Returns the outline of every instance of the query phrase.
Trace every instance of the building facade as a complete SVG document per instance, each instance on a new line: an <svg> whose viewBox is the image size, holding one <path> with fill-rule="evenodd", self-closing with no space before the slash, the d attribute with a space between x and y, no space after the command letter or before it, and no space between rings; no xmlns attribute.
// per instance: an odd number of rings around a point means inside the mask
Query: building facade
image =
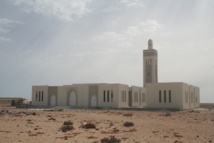
<svg viewBox="0 0 214 143"><path fill-rule="evenodd" d="M24 98L12 97L0 97L0 106L6 106L4 105L9 106L16 106L18 104L28 104L28 100Z"/></svg>
<svg viewBox="0 0 214 143"><path fill-rule="evenodd" d="M109 84L105 83L83 84L77 84L58 86L50 86L46 85L42 86L32 86L32 105L42 107L53 107L60 106L74 108L91 108L95 107L108 108L141 108L164 109L176 109L181 110L194 108L199 107L200 101L200 91L198 87L181 82L175 82L163 83L165 82L158 83L158 52L153 47L153 43L151 39L148 42L148 49L143 50L143 87L135 86L130 86L123 84Z"/></svg>
<svg viewBox="0 0 214 143"><path fill-rule="evenodd" d="M138 107L145 107L146 105L146 92L145 88L141 87L134 86L130 87L128 85L120 84L112 84L99 83L95 84L78 84L59 86L33 86L32 89L32 105L37 106L49 107L60 106L65 106L75 108L75 107L79 108L96 107L117 108Z"/></svg>
<svg viewBox="0 0 214 143"><path fill-rule="evenodd" d="M182 82L169 82L167 83L150 83L146 84L147 94L149 97L147 101L147 107L149 108L153 108L172 109L180 109L178 110L190 109L199 107L200 105L199 88L195 86L190 85Z"/></svg>

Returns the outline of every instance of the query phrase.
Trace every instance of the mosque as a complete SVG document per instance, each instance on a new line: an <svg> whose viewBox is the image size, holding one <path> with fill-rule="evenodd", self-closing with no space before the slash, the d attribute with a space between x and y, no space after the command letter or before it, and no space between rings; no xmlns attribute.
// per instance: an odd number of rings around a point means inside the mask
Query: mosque
<svg viewBox="0 0 214 143"><path fill-rule="evenodd" d="M97 107L102 108L137 108L160 109L169 109L182 110L195 108L199 107L200 103L200 94L199 87L194 86L183 82L158 82L158 54L157 50L153 49L153 43L151 39L148 42L148 49L143 50L143 87L135 86L129 86L125 84L113 83L91 83L77 84L58 86L50 86L46 85L32 86L32 105L39 107L57 107L80 108L93 108Z"/></svg>

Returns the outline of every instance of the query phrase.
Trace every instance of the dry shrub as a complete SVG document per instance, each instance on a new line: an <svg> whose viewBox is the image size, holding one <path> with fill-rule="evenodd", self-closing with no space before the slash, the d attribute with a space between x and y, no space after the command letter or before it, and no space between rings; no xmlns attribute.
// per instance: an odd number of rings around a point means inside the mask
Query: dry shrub
<svg viewBox="0 0 214 143"><path fill-rule="evenodd" d="M74 129L73 125L73 121L72 123L69 119L68 121L64 121L62 128L61 126L61 131L64 132L66 132Z"/></svg>
<svg viewBox="0 0 214 143"><path fill-rule="evenodd" d="M189 111L189 113L193 113L196 112L192 109L187 111Z"/></svg>
<svg viewBox="0 0 214 143"><path fill-rule="evenodd" d="M37 134L28 134L28 136L37 136Z"/></svg>
<svg viewBox="0 0 214 143"><path fill-rule="evenodd" d="M63 125L73 125L73 121L72 123L69 119L68 121L64 121Z"/></svg>
<svg viewBox="0 0 214 143"><path fill-rule="evenodd" d="M11 131L6 131L0 130L0 132L11 133Z"/></svg>
<svg viewBox="0 0 214 143"><path fill-rule="evenodd" d="M114 134L110 131L101 131L101 134Z"/></svg>
<svg viewBox="0 0 214 143"><path fill-rule="evenodd" d="M70 133L74 136L78 136L76 135L81 134L81 132L74 132Z"/></svg>
<svg viewBox="0 0 214 143"><path fill-rule="evenodd" d="M120 132L119 131L119 129L115 128L113 128L113 132L116 133Z"/></svg>
<svg viewBox="0 0 214 143"><path fill-rule="evenodd" d="M75 128L71 125L63 125L61 128L62 133L63 132L66 132L74 129Z"/></svg>
<svg viewBox="0 0 214 143"><path fill-rule="evenodd" d="M167 112L163 115L167 117L171 116L171 113L170 112Z"/></svg>
<svg viewBox="0 0 214 143"><path fill-rule="evenodd" d="M134 128L132 129L130 129L129 132L134 132L138 131Z"/></svg>
<svg viewBox="0 0 214 143"><path fill-rule="evenodd" d="M125 141L125 140L129 139L126 137L122 137L124 138L120 138Z"/></svg>
<svg viewBox="0 0 214 143"><path fill-rule="evenodd" d="M119 133L119 129L114 128L112 131L101 131L101 134L115 134Z"/></svg>
<svg viewBox="0 0 214 143"><path fill-rule="evenodd" d="M176 140L172 143L184 143L182 141L178 141Z"/></svg>
<svg viewBox="0 0 214 143"><path fill-rule="evenodd" d="M123 125L123 126L128 127L134 126L134 123L130 122L125 122Z"/></svg>
<svg viewBox="0 0 214 143"><path fill-rule="evenodd" d="M121 140L114 137L115 136L111 136L108 138L104 138L100 140L101 142L102 143L120 143L121 141Z"/></svg>
<svg viewBox="0 0 214 143"><path fill-rule="evenodd" d="M97 137L92 136L88 136L90 137L87 137L87 139L97 139Z"/></svg>
<svg viewBox="0 0 214 143"><path fill-rule="evenodd" d="M159 131L152 131L152 133L155 133L153 134L158 133L159 133Z"/></svg>
<svg viewBox="0 0 214 143"><path fill-rule="evenodd" d="M114 125L112 122L109 124L109 127L115 126Z"/></svg>
<svg viewBox="0 0 214 143"><path fill-rule="evenodd" d="M56 119L51 117L52 118L47 119L49 120L56 121Z"/></svg>
<svg viewBox="0 0 214 143"><path fill-rule="evenodd" d="M128 114L124 114L123 116L132 117L134 115L130 113L126 113Z"/></svg>
<svg viewBox="0 0 214 143"><path fill-rule="evenodd" d="M184 136L177 134L179 133L174 133L175 138L176 137L179 137L180 138Z"/></svg>
<svg viewBox="0 0 214 143"><path fill-rule="evenodd" d="M44 134L44 132L36 132L37 136L39 134Z"/></svg>
<svg viewBox="0 0 214 143"><path fill-rule="evenodd" d="M95 129L96 127L96 125L92 123L85 123L84 125L83 123L81 127L85 129Z"/></svg>

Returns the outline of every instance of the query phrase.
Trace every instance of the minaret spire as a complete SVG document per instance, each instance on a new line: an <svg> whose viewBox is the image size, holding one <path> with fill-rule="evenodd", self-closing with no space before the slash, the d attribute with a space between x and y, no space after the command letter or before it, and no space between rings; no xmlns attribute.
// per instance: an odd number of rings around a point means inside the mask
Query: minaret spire
<svg viewBox="0 0 214 143"><path fill-rule="evenodd" d="M153 42L150 38L148 41L148 49L153 49Z"/></svg>
<svg viewBox="0 0 214 143"><path fill-rule="evenodd" d="M158 81L158 54L157 50L153 49L153 42L150 38L148 41L148 49L143 50L143 79L144 83L143 81L144 87L145 87L147 83L157 83Z"/></svg>

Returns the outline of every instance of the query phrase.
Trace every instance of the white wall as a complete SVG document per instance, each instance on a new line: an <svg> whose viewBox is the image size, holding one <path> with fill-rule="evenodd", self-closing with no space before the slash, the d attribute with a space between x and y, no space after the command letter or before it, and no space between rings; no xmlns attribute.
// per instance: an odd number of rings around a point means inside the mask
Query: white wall
<svg viewBox="0 0 214 143"><path fill-rule="evenodd" d="M119 85L117 84L99 84L98 87L98 106L101 107L116 107L114 108L118 107L118 101L119 89ZM104 90L105 92L105 102L104 99ZM109 93L109 99L108 101L108 97L107 93ZM113 98L112 96L113 94Z"/></svg>
<svg viewBox="0 0 214 143"><path fill-rule="evenodd" d="M189 105L190 109L194 108L194 101L195 97L194 92L194 87L191 85L189 85L189 93L190 97L189 95L190 103L189 102L190 106Z"/></svg>
<svg viewBox="0 0 214 143"><path fill-rule="evenodd" d="M85 84L81 85L81 84L77 85L73 85L73 88L74 86L77 92L77 106L80 107L89 107L89 86Z"/></svg>
<svg viewBox="0 0 214 143"><path fill-rule="evenodd" d="M67 106L67 88L64 86L58 86L58 96L57 105L60 106Z"/></svg>
<svg viewBox="0 0 214 143"><path fill-rule="evenodd" d="M199 87L194 86L196 87L194 87L195 97L195 107L200 107L200 91Z"/></svg>
<svg viewBox="0 0 214 143"><path fill-rule="evenodd" d="M170 108L183 109L182 105L183 91L182 87L183 83L180 83L172 82L170 83L152 83L146 84L147 98L147 107L152 108ZM159 102L159 91L161 91L161 102ZM171 102L169 102L169 91L171 91ZM164 102L164 90L166 93L166 102Z"/></svg>
<svg viewBox="0 0 214 143"><path fill-rule="evenodd" d="M46 85L42 86L32 86L32 105L35 106L48 106L48 86ZM39 90L41 94L42 91L43 93L43 101L39 100L41 101L36 100L36 91L37 93L37 97L39 94ZM41 96L40 97L41 99Z"/></svg>
<svg viewBox="0 0 214 143"><path fill-rule="evenodd" d="M75 84L71 85L63 85L64 89L66 93L66 95L63 100L65 100L64 103L65 104L67 105L65 106L69 106L69 101L66 100L69 100L69 96L72 91L74 91L76 94L76 107L86 107L90 106L88 104L89 97L88 96L88 85L86 84Z"/></svg>
<svg viewBox="0 0 214 143"><path fill-rule="evenodd" d="M132 98L132 107L139 107L140 105L140 87L135 86L131 86L130 90L131 88Z"/></svg>
<svg viewBox="0 0 214 143"><path fill-rule="evenodd" d="M141 87L140 90L140 102L139 100L140 104L140 105L138 106L143 107L147 106L147 97L146 88ZM143 98L143 96L144 96L144 97Z"/></svg>
<svg viewBox="0 0 214 143"><path fill-rule="evenodd" d="M189 89L190 89L188 84L184 83L183 84L182 86L183 90L183 101L182 99L183 105L183 109L189 109L190 107L190 101L191 103L190 98L190 93Z"/></svg>
<svg viewBox="0 0 214 143"><path fill-rule="evenodd" d="M199 87L193 86L194 85L189 85L185 83L183 85L183 108L186 109L191 109L196 108L200 106L200 94Z"/></svg>
<svg viewBox="0 0 214 143"><path fill-rule="evenodd" d="M129 86L128 85L120 84L119 86L118 101L118 107L125 108L129 107ZM124 94L123 98L122 96L122 91Z"/></svg>

